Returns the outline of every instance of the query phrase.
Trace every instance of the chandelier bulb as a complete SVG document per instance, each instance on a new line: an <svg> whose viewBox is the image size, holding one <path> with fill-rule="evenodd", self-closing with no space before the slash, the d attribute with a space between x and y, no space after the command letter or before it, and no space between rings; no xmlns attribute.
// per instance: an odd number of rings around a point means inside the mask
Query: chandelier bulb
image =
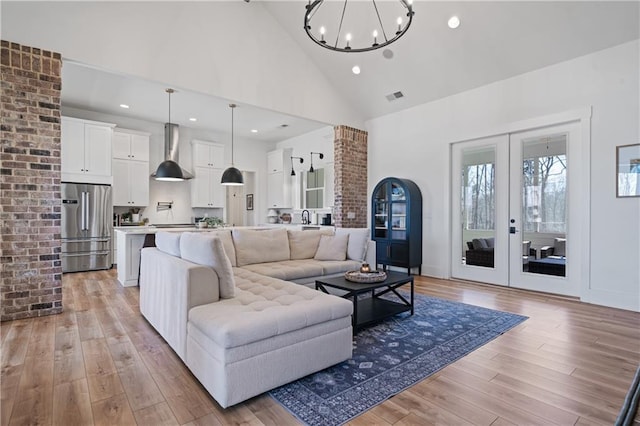
<svg viewBox="0 0 640 426"><path fill-rule="evenodd" d="M400 34L402 31L402 18L400 17L397 18L397 22L398 28L396 34Z"/></svg>
<svg viewBox="0 0 640 426"><path fill-rule="evenodd" d="M378 34L378 31L376 30L374 30L372 34L373 36L374 41L373 42L373 47L378 46L377 38Z"/></svg>
<svg viewBox="0 0 640 426"><path fill-rule="evenodd" d="M347 50L351 49L350 45L351 37L352 39L351 33L347 33L345 37L346 39L346 44L345 49Z"/></svg>
<svg viewBox="0 0 640 426"><path fill-rule="evenodd" d="M321 36L321 38L320 42L322 43L326 43L324 37L326 30L324 26L321 26L319 31Z"/></svg>

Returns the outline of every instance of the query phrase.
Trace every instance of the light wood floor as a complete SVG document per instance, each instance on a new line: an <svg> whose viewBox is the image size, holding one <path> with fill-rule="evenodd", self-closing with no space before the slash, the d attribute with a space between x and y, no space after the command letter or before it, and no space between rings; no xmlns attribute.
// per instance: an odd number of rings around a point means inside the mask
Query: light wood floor
<svg viewBox="0 0 640 426"><path fill-rule="evenodd" d="M27 424L50 425L177 425L218 425L222 424L273 425L296 424L295 419L268 396L260 396L226 410L220 408L138 312L138 288L122 288L116 281L114 271L66 274L63 280L64 314L2 323L1 425ZM640 360L640 314L579 303L551 296L495 287L417 277L417 292L467 303L527 315L529 320L462 359L352 421L351 425L426 425L430 424L473 425L574 425L613 424Z"/></svg>

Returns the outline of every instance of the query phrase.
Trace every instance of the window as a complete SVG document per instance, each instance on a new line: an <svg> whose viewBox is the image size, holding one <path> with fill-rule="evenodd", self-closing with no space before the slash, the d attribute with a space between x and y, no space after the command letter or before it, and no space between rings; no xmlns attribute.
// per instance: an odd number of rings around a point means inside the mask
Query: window
<svg viewBox="0 0 640 426"><path fill-rule="evenodd" d="M304 192L305 208L309 209L320 208L324 208L324 169L315 169L314 172L305 172L305 183Z"/></svg>

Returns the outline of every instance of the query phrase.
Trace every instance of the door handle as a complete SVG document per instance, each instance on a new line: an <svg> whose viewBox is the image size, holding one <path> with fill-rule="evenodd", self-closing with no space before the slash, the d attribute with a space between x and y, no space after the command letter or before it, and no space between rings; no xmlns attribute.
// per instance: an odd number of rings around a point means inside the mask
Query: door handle
<svg viewBox="0 0 640 426"><path fill-rule="evenodd" d="M81 222L80 227L81 225L81 231L85 231L85 211L86 207L85 198L85 192L81 192Z"/></svg>
<svg viewBox="0 0 640 426"><path fill-rule="evenodd" d="M85 216L86 214L85 225L86 226L85 230L89 230L89 192L85 192Z"/></svg>

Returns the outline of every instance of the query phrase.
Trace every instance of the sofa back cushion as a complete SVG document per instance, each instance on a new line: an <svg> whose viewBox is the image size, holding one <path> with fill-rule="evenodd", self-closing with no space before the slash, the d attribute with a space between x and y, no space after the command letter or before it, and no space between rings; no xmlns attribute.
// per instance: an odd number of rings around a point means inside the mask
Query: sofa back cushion
<svg viewBox="0 0 640 426"><path fill-rule="evenodd" d="M236 254L234 245L233 240L231 234L231 230L227 229L220 229L222 230L211 231L212 235L215 235L219 237L223 245L226 254L230 261L232 266L237 266Z"/></svg>
<svg viewBox="0 0 640 426"><path fill-rule="evenodd" d="M240 229L232 229L232 236L236 254L237 266L239 267L250 264L281 261L290 259L289 241L286 229L281 228L266 230Z"/></svg>
<svg viewBox="0 0 640 426"><path fill-rule="evenodd" d="M235 281L232 268L231 263L225 252L222 241L214 233L183 233L180 242L180 250L183 259L194 263L211 267L217 273L219 280L219 293L221 298L233 298L235 295Z"/></svg>
<svg viewBox="0 0 640 426"><path fill-rule="evenodd" d="M327 261L331 260L342 261L346 260L349 235L345 234L343 235L336 235L332 236L322 235L319 244L318 249L314 257L315 260L322 260Z"/></svg>
<svg viewBox="0 0 640 426"><path fill-rule="evenodd" d="M321 235L333 235L333 230L322 230L302 230L304 231L290 230L287 231L290 251L290 259L293 260L312 259L315 255L319 245Z"/></svg>
<svg viewBox="0 0 640 426"><path fill-rule="evenodd" d="M181 233L157 232L155 236L155 243L158 250L176 257L181 257L180 247Z"/></svg>
<svg viewBox="0 0 640 426"><path fill-rule="evenodd" d="M366 258L366 253L370 236L370 232L368 228L336 228L335 233L337 235L348 235L347 259L351 260L362 261Z"/></svg>

